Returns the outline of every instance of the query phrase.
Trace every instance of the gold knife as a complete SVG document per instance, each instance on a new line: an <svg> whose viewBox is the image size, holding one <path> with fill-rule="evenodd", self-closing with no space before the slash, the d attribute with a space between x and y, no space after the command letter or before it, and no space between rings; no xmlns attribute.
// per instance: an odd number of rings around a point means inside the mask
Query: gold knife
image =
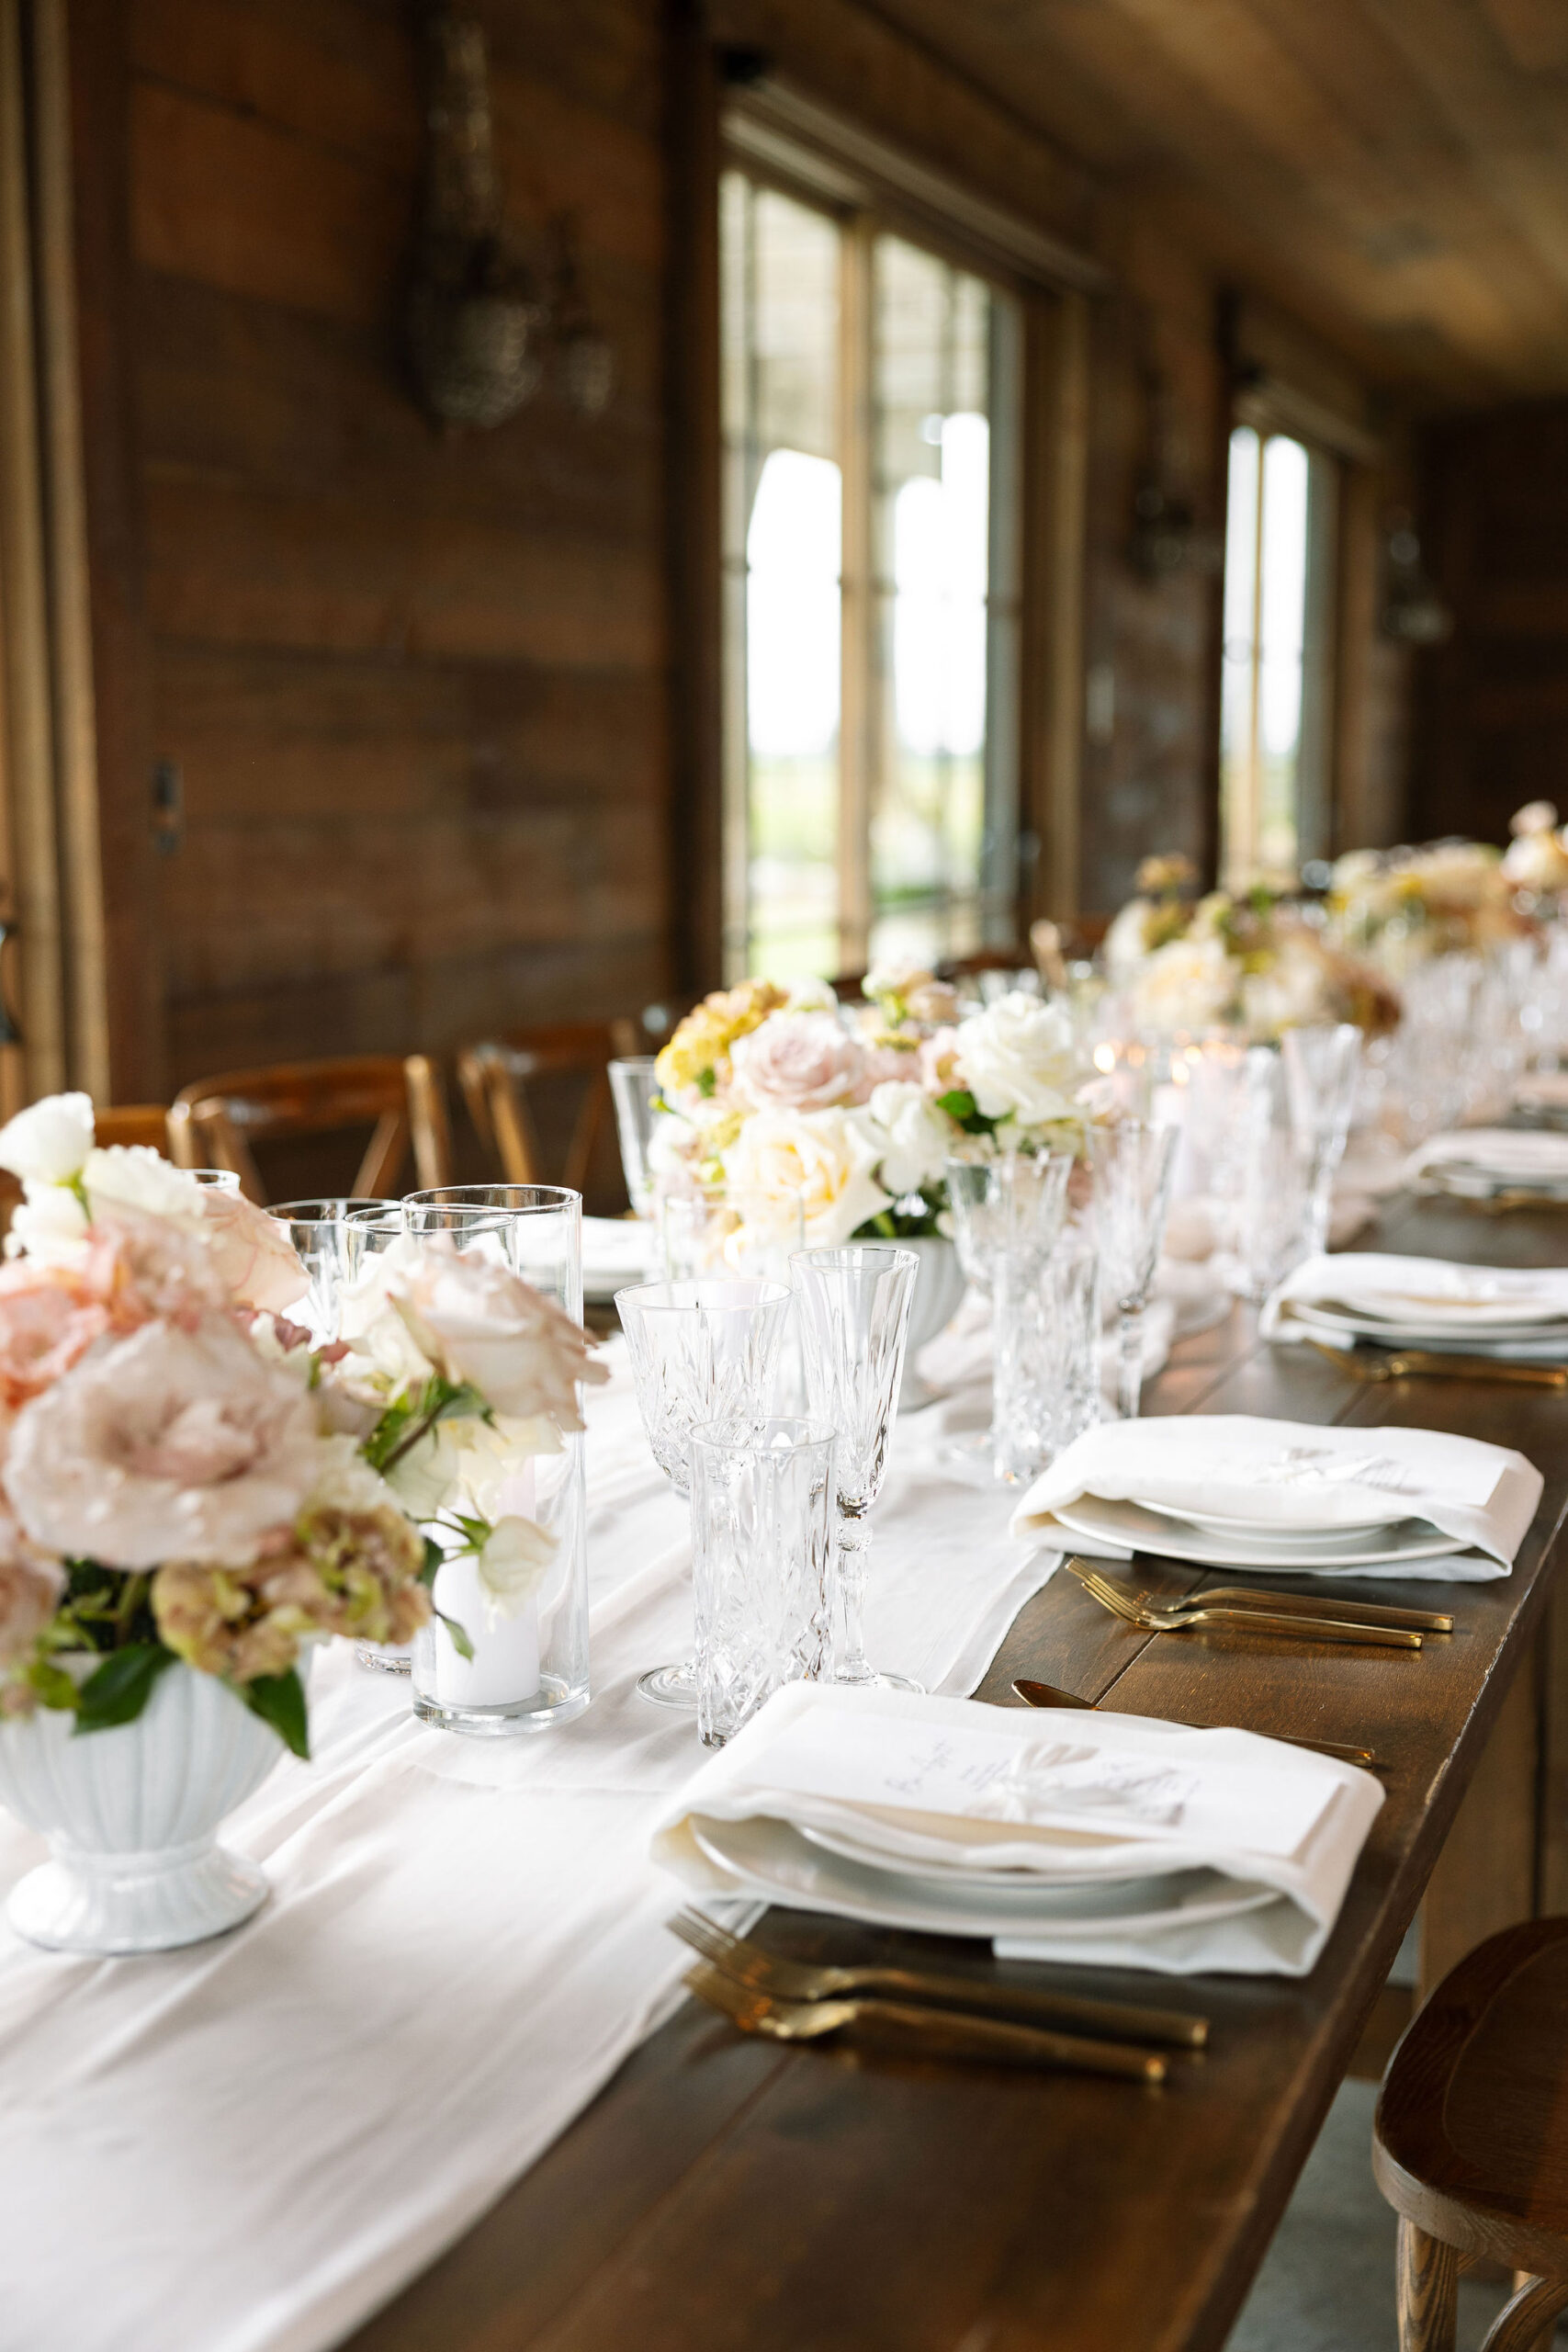
<svg viewBox="0 0 1568 2352"><path fill-rule="evenodd" d="M1383 1351L1363 1346L1341 1351L1314 1339L1307 1343L1348 1375L1366 1382L1382 1382L1411 1376L1466 1378L1562 1390L1568 1386L1568 1364L1511 1361L1487 1356L1476 1356L1416 1350Z"/></svg>
<svg viewBox="0 0 1568 2352"><path fill-rule="evenodd" d="M1090 1711L1099 1703L1049 1684L1028 1679L1015 1679L1011 1687L1025 1704L1034 1708L1066 1708ZM1374 1750L1329 1741L1260 1731L1258 1736L1280 1739L1284 1744L1297 1746L1367 1770L1382 1770ZM1187 1725L1183 1726L1196 1729L1247 1728L1228 1725Z"/></svg>

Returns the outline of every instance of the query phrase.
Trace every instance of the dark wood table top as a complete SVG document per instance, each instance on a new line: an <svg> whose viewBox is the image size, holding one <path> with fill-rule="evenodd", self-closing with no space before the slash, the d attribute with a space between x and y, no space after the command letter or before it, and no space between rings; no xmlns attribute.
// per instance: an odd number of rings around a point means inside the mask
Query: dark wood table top
<svg viewBox="0 0 1568 2352"><path fill-rule="evenodd" d="M1240 1411L1325 1423L1428 1426L1519 1448L1545 1473L1543 1501L1510 1577L1481 1585L1350 1584L1348 1595L1454 1609L1457 1631L1417 1655L1148 1637L1117 1623L1059 1576L1021 1611L978 1696L1009 1704L1013 1676L1031 1675L1137 1713L1304 1733L1371 1746L1386 1762L1386 1794L1330 1942L1308 1979L1190 1978L996 1963L976 1944L899 1936L775 1909L758 1930L779 1951L846 1958L909 1951L987 1973L1201 2010L1213 2020L1210 2051L1179 2063L1166 2088L784 2049L749 2041L689 2002L463 2240L349 2341L359 2352L1206 2352L1224 2344L1393 1960L1542 1607L1568 1491L1568 1398L1549 1390L1445 1379L1359 1385L1311 1351L1259 1344L1252 1310L1238 1306L1224 1324L1181 1345L1146 1399L1151 1412ZM1399 1200L1360 1245L1518 1266L1568 1262L1568 1216L1532 1212L1492 1219L1462 1206ZM1151 1588L1184 1591L1219 1576L1152 1558L1136 1569Z"/></svg>

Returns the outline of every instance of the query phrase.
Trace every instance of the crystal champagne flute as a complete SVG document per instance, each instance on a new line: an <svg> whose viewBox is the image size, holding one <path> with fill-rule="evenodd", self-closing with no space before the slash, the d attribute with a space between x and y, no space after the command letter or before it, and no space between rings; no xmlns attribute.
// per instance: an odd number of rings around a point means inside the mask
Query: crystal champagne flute
<svg viewBox="0 0 1568 2352"><path fill-rule="evenodd" d="M1139 1120L1121 1119L1089 1129L1089 1142L1095 1183L1096 1229L1105 1283L1120 1316L1118 1403L1123 1419L1138 1418L1143 1377L1143 1323L1163 1239L1179 1129Z"/></svg>

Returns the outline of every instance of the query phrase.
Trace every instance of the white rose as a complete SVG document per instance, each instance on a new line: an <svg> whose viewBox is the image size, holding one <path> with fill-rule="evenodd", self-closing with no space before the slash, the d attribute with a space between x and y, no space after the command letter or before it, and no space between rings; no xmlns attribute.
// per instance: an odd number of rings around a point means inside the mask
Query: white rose
<svg viewBox="0 0 1568 2352"><path fill-rule="evenodd" d="M476 1565L487 1621L492 1627L498 1619L515 1617L542 1583L558 1549L558 1539L532 1520L512 1513L498 1520L476 1555Z"/></svg>
<svg viewBox="0 0 1568 2352"><path fill-rule="evenodd" d="M1113 982L1123 984L1134 975L1148 956L1148 922L1154 910L1148 899L1134 897L1121 909L1107 932L1103 948L1105 967Z"/></svg>
<svg viewBox="0 0 1568 2352"><path fill-rule="evenodd" d="M201 1225L205 1217L204 1190L188 1173L177 1168L149 1147L113 1147L90 1149L80 1172L95 1218L106 1205L125 1206L145 1214Z"/></svg>
<svg viewBox="0 0 1568 2352"><path fill-rule="evenodd" d="M1510 884L1537 892L1553 892L1568 887L1568 852L1558 834L1547 829L1518 836L1511 843L1502 861L1502 872Z"/></svg>
<svg viewBox="0 0 1568 2352"><path fill-rule="evenodd" d="M899 1197L938 1183L959 1131L916 1082L886 1081L874 1088L866 1109L884 1143L878 1180L892 1195Z"/></svg>
<svg viewBox="0 0 1568 2352"><path fill-rule="evenodd" d="M726 1182L733 1189L775 1205L800 1194L804 1209L806 1247L832 1247L843 1244L859 1227L891 1205L891 1197L874 1177L882 1148L866 1113L830 1109L807 1113L761 1112L749 1121L723 1156Z"/></svg>
<svg viewBox="0 0 1568 2352"><path fill-rule="evenodd" d="M1554 804L1545 799L1537 799L1520 808L1510 820L1510 833L1517 838L1524 838L1532 834L1553 831L1559 821L1559 813Z"/></svg>
<svg viewBox="0 0 1568 2352"><path fill-rule="evenodd" d="M26 1199L14 1210L6 1242L6 1254L13 1258L23 1255L43 1263L59 1263L82 1256L88 1235L88 1216L73 1187L64 1183L30 1183Z"/></svg>
<svg viewBox="0 0 1568 2352"><path fill-rule="evenodd" d="M72 1092L44 1098L17 1114L0 1131L0 1166L26 1182L65 1183L78 1175L94 1146L94 1105L86 1092Z"/></svg>
<svg viewBox="0 0 1568 2352"><path fill-rule="evenodd" d="M958 1053L964 1081L979 1111L988 1118L1015 1117L1021 1125L1035 1126L1070 1116L1077 1073L1072 1022L1066 1011L1015 990L963 1023L958 1033Z"/></svg>
<svg viewBox="0 0 1568 2352"><path fill-rule="evenodd" d="M827 980L819 978L804 978L787 983L786 1008L791 1011L818 1011L837 1012L838 1001L835 991Z"/></svg>
<svg viewBox="0 0 1568 2352"><path fill-rule="evenodd" d="M1288 1028L1335 1019L1331 970L1312 942L1299 934L1287 934L1269 968L1247 975L1242 984L1245 1023L1250 1036L1270 1040Z"/></svg>
<svg viewBox="0 0 1568 2352"><path fill-rule="evenodd" d="M1239 972L1219 937L1178 940L1156 951L1147 961L1132 991L1133 1013L1137 1025L1167 1035L1180 1031L1197 1033L1225 1022L1237 992Z"/></svg>

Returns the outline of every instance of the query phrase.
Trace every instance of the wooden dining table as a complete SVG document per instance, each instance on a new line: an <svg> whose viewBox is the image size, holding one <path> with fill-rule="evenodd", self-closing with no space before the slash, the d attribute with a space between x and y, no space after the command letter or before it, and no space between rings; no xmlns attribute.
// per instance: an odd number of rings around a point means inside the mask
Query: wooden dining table
<svg viewBox="0 0 1568 2352"><path fill-rule="evenodd" d="M1190 1977L998 1962L977 1943L901 1935L775 1908L754 1932L777 1952L817 1958L892 1957L1201 2013L1213 2022L1208 2049L1179 2059L1160 2089L1081 2075L874 2057L822 2045L790 2050L747 2037L688 2000L478 2225L349 2340L359 2352L1207 2352L1224 2344L1524 1664L1539 1674L1542 1626L1568 1492L1568 1395L1549 1388L1450 1376L1364 1385L1310 1348L1260 1342L1255 1310L1238 1305L1222 1324L1180 1344L1145 1399L1151 1414L1235 1412L1360 1427L1424 1426L1517 1448L1545 1474L1544 1496L1509 1577L1480 1584L1335 1582L1345 1596L1453 1611L1455 1630L1414 1653L1134 1631L1058 1574L1021 1610L976 1696L1008 1706L1014 1677L1030 1676L1130 1713L1351 1742L1375 1749L1387 1790L1327 1947L1308 1977ZM1465 1204L1399 1195L1356 1246L1515 1266L1568 1263L1568 1213L1533 1210L1490 1217ZM1506 1775L1469 1842L1482 1878L1519 1841L1517 1790ZM1221 1575L1143 1555L1130 1573L1154 1591L1185 1593ZM1323 1592L1310 1577L1268 1581Z"/></svg>

